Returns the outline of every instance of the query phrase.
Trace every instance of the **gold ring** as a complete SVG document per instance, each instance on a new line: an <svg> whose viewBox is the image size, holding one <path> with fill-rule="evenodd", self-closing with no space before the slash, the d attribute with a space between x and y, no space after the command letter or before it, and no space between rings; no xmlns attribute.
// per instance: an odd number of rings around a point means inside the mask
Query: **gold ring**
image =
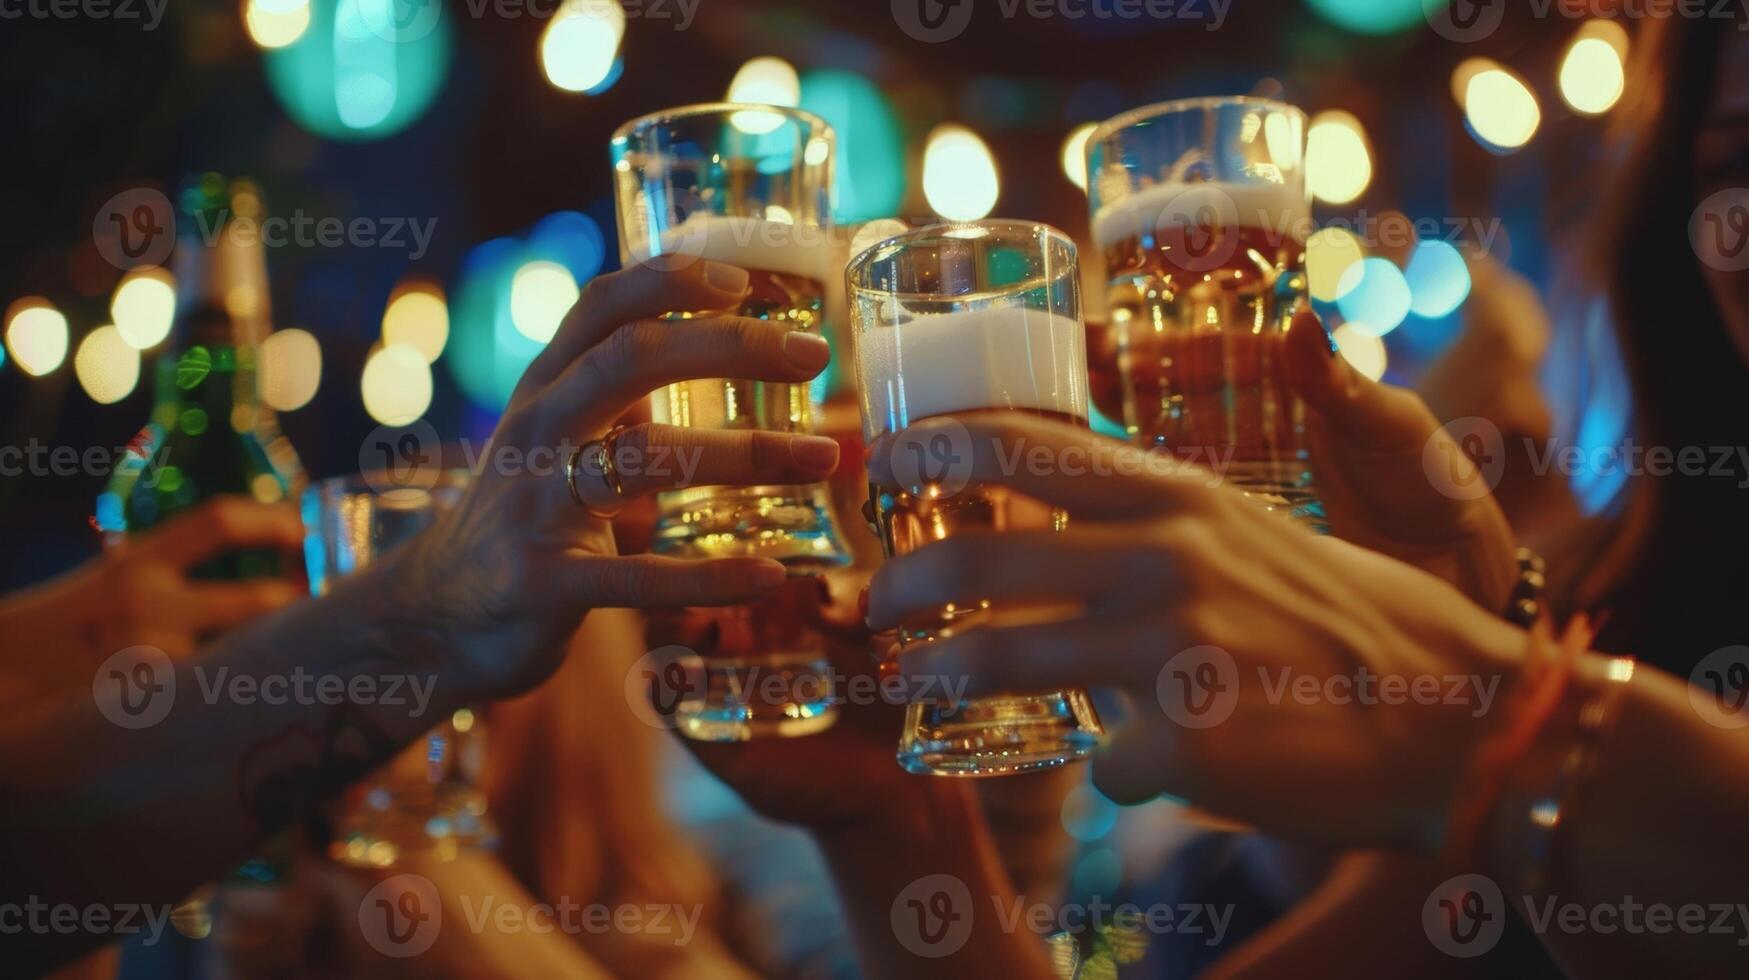
<svg viewBox="0 0 1749 980"><path fill-rule="evenodd" d="M600 438L591 441L581 446L572 453L565 466L566 481L570 493L577 505L592 517L603 520L611 520L624 508L623 488L614 463L614 442L625 426L615 426ZM600 475L602 482L609 494L620 501L620 506L611 511L604 511L588 502L577 485L577 476L586 455L590 456L594 471Z"/></svg>

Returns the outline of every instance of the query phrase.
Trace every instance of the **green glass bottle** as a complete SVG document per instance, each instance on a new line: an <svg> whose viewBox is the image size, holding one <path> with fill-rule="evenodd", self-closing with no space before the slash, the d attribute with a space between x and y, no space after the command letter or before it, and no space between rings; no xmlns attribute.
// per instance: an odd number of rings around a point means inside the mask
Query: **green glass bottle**
<svg viewBox="0 0 1749 980"><path fill-rule="evenodd" d="M261 201L252 183L209 174L188 181L181 194L181 233L177 250L178 315L169 346L156 360L156 405L97 504L96 526L112 538L145 530L215 495L244 495L267 503L295 499L306 479L296 453L279 429L275 414L259 397L257 375L260 345L270 331L266 260L258 229ZM223 555L190 572L199 578L240 579L281 574L281 556L267 552L243 552Z"/></svg>

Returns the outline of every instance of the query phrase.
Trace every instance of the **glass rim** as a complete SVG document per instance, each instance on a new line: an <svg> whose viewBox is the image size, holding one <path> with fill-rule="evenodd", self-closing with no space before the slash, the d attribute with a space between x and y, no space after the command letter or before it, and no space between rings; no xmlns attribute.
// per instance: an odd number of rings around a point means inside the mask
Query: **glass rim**
<svg viewBox="0 0 1749 980"><path fill-rule="evenodd" d="M1176 99L1150 104L1125 111L1102 122L1090 133L1085 146L1091 147L1108 139L1116 133L1142 122L1169 115L1197 110L1206 110L1229 106L1248 106L1295 114L1302 120L1302 129L1309 116L1304 109L1282 100L1258 96L1208 96Z"/></svg>
<svg viewBox="0 0 1749 980"><path fill-rule="evenodd" d="M846 269L846 284L852 292L879 292L885 295L923 299L934 297L939 298L968 299L992 294L987 292L951 297L933 293L901 293L877 288L859 282L867 267L890 248L946 239L975 240L971 237L951 233L969 228L1016 231L1024 229L1032 236L1039 236L1065 246L1078 258L1079 254L1073 239L1060 229L1042 222L1020 219L980 219L966 222L942 222L913 229L883 239L867 247L850 262ZM1045 277L1040 276L1003 287L1003 292L1036 281L1042 282Z"/></svg>
<svg viewBox="0 0 1749 980"><path fill-rule="evenodd" d="M615 129L611 137L613 143L624 142L640 131L665 121L717 115L727 116L737 112L769 112L806 125L813 131L836 143L836 135L831 125L818 115L800 108L767 104L720 101L716 102L691 104L656 111L632 118Z"/></svg>

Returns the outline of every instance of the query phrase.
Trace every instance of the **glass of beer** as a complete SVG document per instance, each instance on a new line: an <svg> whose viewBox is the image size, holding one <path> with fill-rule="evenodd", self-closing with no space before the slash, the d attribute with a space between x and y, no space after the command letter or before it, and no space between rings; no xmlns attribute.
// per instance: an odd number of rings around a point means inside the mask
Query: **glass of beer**
<svg viewBox="0 0 1749 980"><path fill-rule="evenodd" d="M1214 471L1253 499L1322 528L1323 510L1308 467L1301 402L1279 382L1279 347L1306 295L1305 243L1312 229L1306 179L1306 114L1277 100L1236 97L1182 100L1146 107L1112 118L1091 134L1087 147L1093 241L1102 254L1107 281L1108 322L1090 336L1090 364L1095 392L1121 402L1124 423L1135 444Z"/></svg>
<svg viewBox="0 0 1749 980"><path fill-rule="evenodd" d="M331 858L352 867L391 868L405 855L417 853L451 859L464 849L491 849L497 837L479 781L485 753L485 723L480 712L465 708L436 721L435 728L348 790L329 848ZM331 478L307 489L302 500L306 564L312 593L322 595L337 582L421 532L460 500L469 477L467 471L445 471L426 490L384 473Z"/></svg>
<svg viewBox="0 0 1749 980"><path fill-rule="evenodd" d="M737 310L671 310L674 319L729 313L777 322L795 330L821 334L825 309L823 281L843 270L830 268L830 200L835 138L831 129L815 115L789 108L725 103L683 107L632 120L617 130L612 139L621 259L672 268L703 260L726 262L749 271L751 292ZM661 494L651 551L683 557L753 556L773 558L804 574L846 564L850 558L832 516L825 484L818 485L690 488ZM720 379L676 383L651 396L652 420L673 425L720 429L758 429L789 433L811 432L816 398L813 385Z"/></svg>
<svg viewBox="0 0 1749 980"><path fill-rule="evenodd" d="M924 228L889 239L857 256L846 274L855 337L864 435L869 441L931 418L991 412L1024 412L1087 426L1088 382L1075 246L1056 229L1029 222L985 221ZM999 775L1054 767L1082 758L1094 748L1103 730L1084 691L952 698L954 679L946 678L942 694L909 704L897 759L910 772L965 776ZM895 440L893 464L897 485L871 484L869 514L887 555L897 557L962 532L1062 530L1068 522L1065 512L1007 489L968 482L969 434L959 439L950 427L923 446ZM968 630L1059 618L1062 610L1002 607L986 602L947 604L927 621L904 624L900 644L926 643Z"/></svg>

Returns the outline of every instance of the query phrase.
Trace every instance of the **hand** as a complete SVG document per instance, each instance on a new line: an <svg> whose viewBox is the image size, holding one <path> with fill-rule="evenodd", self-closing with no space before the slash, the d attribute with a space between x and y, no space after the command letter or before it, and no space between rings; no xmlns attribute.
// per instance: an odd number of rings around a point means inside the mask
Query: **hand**
<svg viewBox="0 0 1749 980"><path fill-rule="evenodd" d="M300 581L278 578L231 582L191 579L189 571L217 555L249 549L267 549L295 555L304 534L294 507L285 504L265 505L243 497L213 498L142 535L133 536L62 578L0 601L0 627L21 655L6 667L5 696L40 695L69 686L89 685L92 672L108 656L133 645L153 645L175 659L190 655L203 641L295 601L305 593Z"/></svg>
<svg viewBox="0 0 1749 980"><path fill-rule="evenodd" d="M391 589L409 627L422 629L443 659L453 661L476 698L500 697L526 690L552 672L580 619L590 608L710 605L741 603L783 582L785 569L773 560L745 558L686 561L653 556L619 557L609 521L577 505L562 474L507 474L489 466L456 507L404 554L385 558L381 582ZM757 319L723 315L681 320L658 319L667 310L711 311L734 307L747 292L747 272L720 263L702 262L669 273L642 265L593 279L548 346L524 373L487 451L571 448L605 436L616 420L652 391L672 382L725 376L794 383L809 380L826 366L830 352L822 339ZM627 498L688 485L798 484L821 479L837 464L837 446L830 439L755 431L713 431L640 423L622 431L614 443L622 487L616 496L599 473L578 472L577 486L598 513L609 513Z"/></svg>
<svg viewBox="0 0 1749 980"><path fill-rule="evenodd" d="M1481 479L1469 458L1415 393L1367 379L1332 351L1325 331L1311 312L1298 314L1285 340L1283 375L1306 404L1307 448L1332 532L1341 538L1421 568L1449 582L1487 610L1504 610L1517 580L1516 540L1504 514L1491 494L1465 500L1443 492L1429 477L1423 460L1430 454Z"/></svg>
<svg viewBox="0 0 1749 980"><path fill-rule="evenodd" d="M1433 846L1456 778L1481 729L1476 704L1368 704L1355 697L1295 697L1291 684L1310 678L1324 692L1329 679L1451 677L1489 686L1497 698L1515 671L1523 636L1431 575L1338 540L1320 537L1188 474L1164 472L1137 449L1058 423L1006 412L924 422L909 431L927 438L930 428L963 424L971 436L970 484L1003 486L1070 512L1066 531L956 536L887 563L871 586L869 623L876 630L927 618L946 603L979 601L1077 611L1042 624L977 629L906 650L900 668L908 675L966 681L968 695L1103 685L1127 694L1134 712L1095 760L1094 781L1112 798L1131 803L1168 791L1213 812L1289 837L1325 843L1386 842ZM1030 459L1044 449L1097 461L1076 480L1003 463L1020 457L1020 439ZM1183 652L1223 667L1218 684L1198 693L1174 676L1174 657ZM1190 727L1185 695L1225 698L1232 715L1214 727ZM892 484L888 436L871 448L871 480Z"/></svg>

